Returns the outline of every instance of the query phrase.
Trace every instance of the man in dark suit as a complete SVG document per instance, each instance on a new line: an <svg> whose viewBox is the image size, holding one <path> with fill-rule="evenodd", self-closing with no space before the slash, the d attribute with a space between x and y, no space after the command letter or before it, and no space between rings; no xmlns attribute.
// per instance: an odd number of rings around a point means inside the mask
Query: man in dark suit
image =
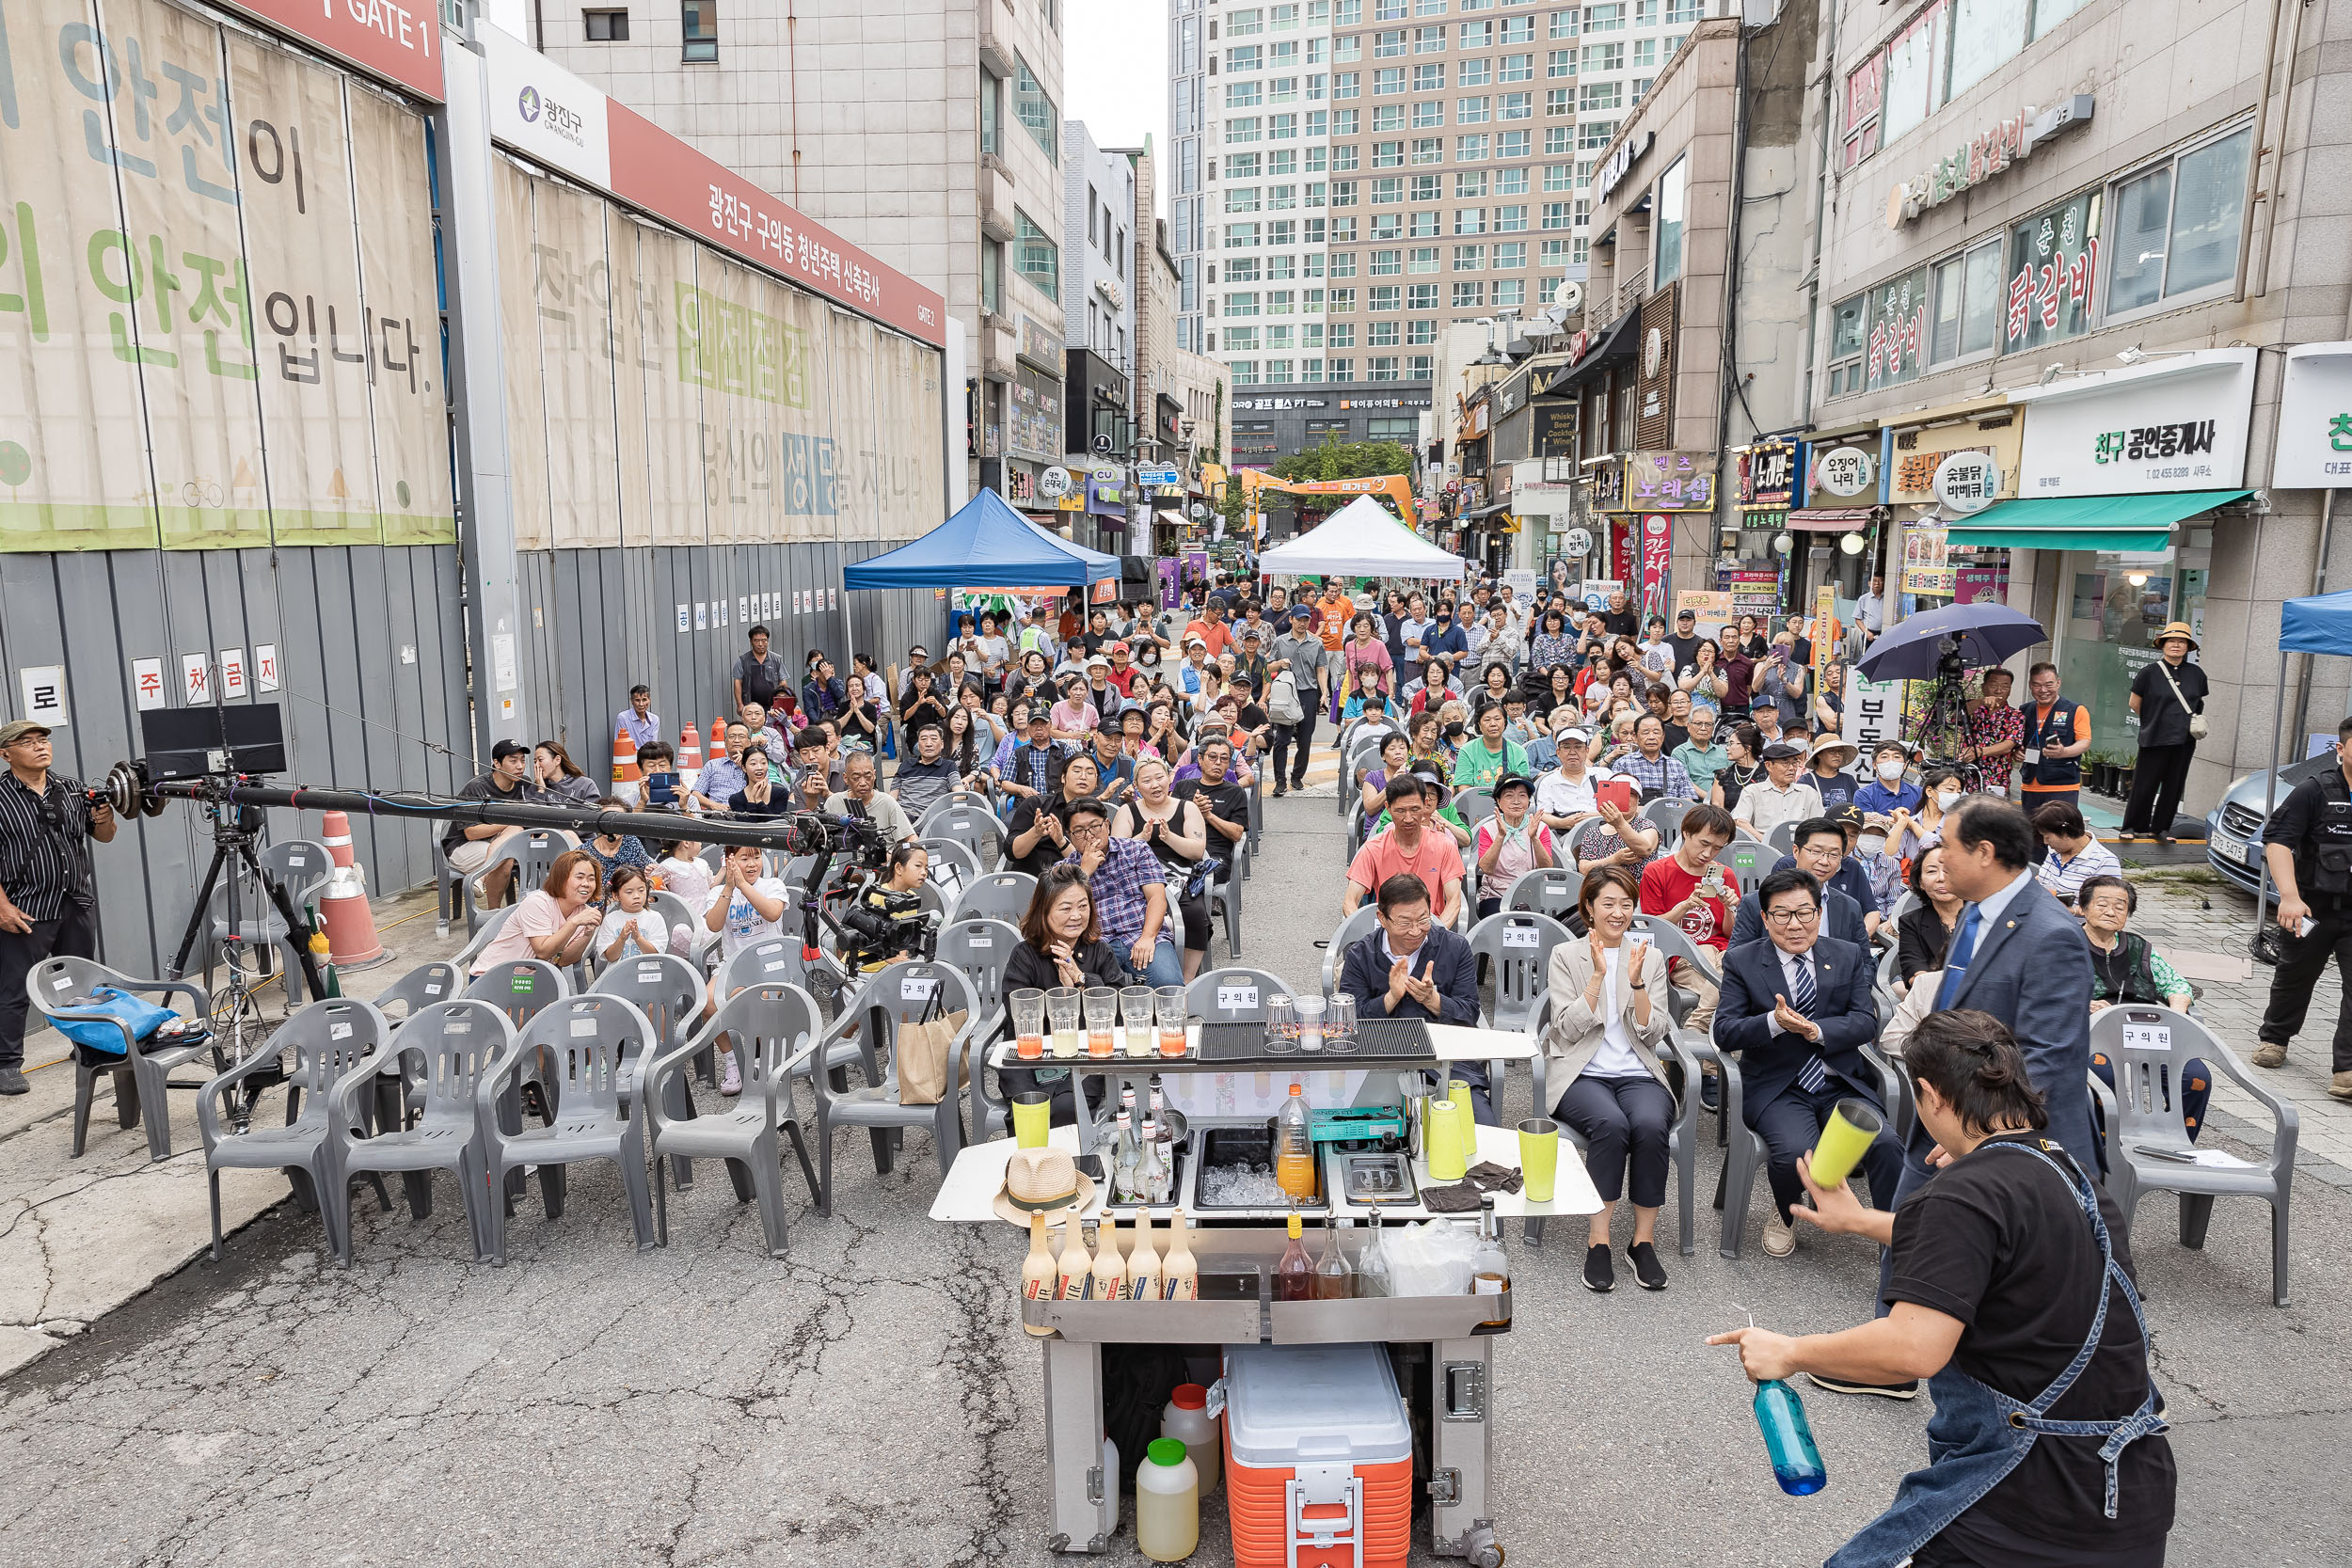
<svg viewBox="0 0 2352 1568"><path fill-rule="evenodd" d="M1466 938L1432 921L1428 889L1420 877L1405 872L1386 879L1376 891L1378 928L1348 948L1337 989L1356 998L1359 1019L1417 1018L1432 1022L1475 1027L1479 1010L1476 962ZM1470 1084L1475 1120L1494 1124L1486 1064L1476 1062L1447 1063L1447 1074Z"/></svg>
<svg viewBox="0 0 2352 1568"><path fill-rule="evenodd" d="M1866 947L1820 934L1820 884L1807 872L1790 867L1768 875L1757 889L1768 941L1728 949L1712 1037L1719 1050L1740 1056L1744 1119L1764 1144L1775 1209L1763 1233L1767 1255L1785 1258L1794 1249L1788 1212L1804 1196L1795 1162L1817 1142L1821 1126L1839 1099L1858 1098L1883 1114L1876 1071L1861 1053L1879 1028L1871 992L1872 969ZM1901 1162L1891 1136L1873 1142L1863 1162L1876 1205L1891 1210Z"/></svg>
<svg viewBox="0 0 2352 1568"><path fill-rule="evenodd" d="M1863 905L1837 886L1822 887L1824 912L1821 935L1867 948L1870 926ZM1736 911L1730 945L1736 947L1765 940L1766 928L1757 888L1752 888L1742 898ZM1800 846L1814 842L1826 846L1829 836L1836 836L1842 859L1843 832L1826 818L1814 818L1800 826L1795 835ZM1773 873L1793 867L1815 875L1820 886L1820 873L1803 859L1784 856L1772 868ZM1818 826L1823 832L1812 841L1807 837Z"/></svg>

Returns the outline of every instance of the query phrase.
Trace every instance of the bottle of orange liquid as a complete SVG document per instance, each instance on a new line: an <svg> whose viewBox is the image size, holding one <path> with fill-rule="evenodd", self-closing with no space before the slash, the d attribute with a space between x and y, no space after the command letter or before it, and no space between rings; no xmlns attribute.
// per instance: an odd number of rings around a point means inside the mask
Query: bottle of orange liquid
<svg viewBox="0 0 2352 1568"><path fill-rule="evenodd" d="M1302 1085L1294 1083L1277 1118L1275 1130L1275 1177L1283 1193L1297 1204L1312 1203L1317 1192L1314 1154Z"/></svg>

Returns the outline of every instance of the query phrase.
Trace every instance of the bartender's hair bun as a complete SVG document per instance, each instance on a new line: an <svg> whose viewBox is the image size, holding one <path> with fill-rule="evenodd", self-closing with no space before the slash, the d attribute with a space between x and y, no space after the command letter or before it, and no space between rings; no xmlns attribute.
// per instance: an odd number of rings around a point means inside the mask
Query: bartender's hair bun
<svg viewBox="0 0 2352 1568"><path fill-rule="evenodd" d="M1999 1020L1983 1011L1962 1008L1932 1013L1920 1022L1904 1047L1905 1059L1917 1082L1931 1085L1970 1130L1980 1132L2000 1125L2023 1123L2039 1132L2049 1125L2042 1097L2029 1080L2025 1060L2009 1029Z"/></svg>

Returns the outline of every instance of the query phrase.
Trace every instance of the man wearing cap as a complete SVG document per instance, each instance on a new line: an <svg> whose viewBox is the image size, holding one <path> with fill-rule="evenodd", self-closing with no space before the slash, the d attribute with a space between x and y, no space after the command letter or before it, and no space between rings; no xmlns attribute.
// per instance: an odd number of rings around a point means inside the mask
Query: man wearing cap
<svg viewBox="0 0 2352 1568"><path fill-rule="evenodd" d="M1288 675L1301 717L1286 724L1276 719L1273 734L1271 780L1275 796L1280 798L1291 788L1303 788L1316 721L1329 683L1335 679L1342 661L1336 648L1314 629L1318 609L1301 603L1291 608L1289 630L1277 638L1267 668L1271 683ZM1271 689L1264 694L1270 712L1278 705Z"/></svg>
<svg viewBox="0 0 2352 1568"><path fill-rule="evenodd" d="M25 980L32 967L52 956L98 958L94 871L86 841L111 842L119 826L110 805L90 803L79 781L52 771L51 730L35 721L18 720L0 725L0 757L7 765L0 776L0 1095L23 1095L29 1091L22 1071L24 1025L29 1005Z"/></svg>
<svg viewBox="0 0 2352 1568"><path fill-rule="evenodd" d="M1749 827L1757 838L1764 838L1784 822L1792 824L1820 816L1823 808L1820 792L1804 773L1804 752L1785 739L1765 744L1761 752L1766 776L1744 785L1734 812L1735 820Z"/></svg>
<svg viewBox="0 0 2352 1568"><path fill-rule="evenodd" d="M1012 749L999 776L1004 789L1018 800L1050 794L1061 762L1074 749L1054 737L1049 705L1036 701L1029 705L1025 740Z"/></svg>
<svg viewBox="0 0 2352 1568"><path fill-rule="evenodd" d="M2124 809L2120 838L2127 842L2153 835L2167 847L2174 843L2171 830L2198 738L2191 721L2202 715L2209 688L2205 671L2186 658L2198 646L2187 623L2176 621L2164 626L2155 641L2162 657L2137 672L2130 689L2129 707L2139 720L2139 744L2136 759L2133 788Z"/></svg>
<svg viewBox="0 0 2352 1568"><path fill-rule="evenodd" d="M1124 640L1112 641L1108 648L1109 665L1106 679L1109 686L1117 690L1123 702L1132 703L1134 699L1133 682L1136 672L1132 662L1131 643Z"/></svg>
<svg viewBox="0 0 2352 1568"><path fill-rule="evenodd" d="M1268 676L1267 650L1272 646L1272 640L1263 627L1246 621L1237 630L1238 646L1235 650L1234 669L1231 673L1247 676L1253 691L1263 692Z"/></svg>
<svg viewBox="0 0 2352 1568"><path fill-rule="evenodd" d="M1123 729L1119 717L1113 713L1105 713L1097 722L1090 740L1099 772L1098 797L1107 800L1120 800L1133 784L1134 758L1125 752Z"/></svg>
<svg viewBox="0 0 2352 1568"><path fill-rule="evenodd" d="M493 747L491 769L460 787L456 798L462 800L490 800L509 804L534 804L539 793L529 781L531 748L510 738L498 741ZM517 827L478 823L466 824L453 820L443 833L443 853L452 868L469 876L492 863L498 844L507 836L524 831ZM508 859L490 870L480 884L476 899L485 909L502 905L516 864Z"/></svg>
<svg viewBox="0 0 2352 1568"><path fill-rule="evenodd" d="M1672 673L1677 675L1696 667L1696 647L1705 640L1695 632L1695 610L1687 607L1677 610L1673 634L1665 640L1673 658Z"/></svg>
<svg viewBox="0 0 2352 1568"><path fill-rule="evenodd" d="M1176 683L1179 690L1198 705L1204 700L1204 693L1210 693L1217 677L1216 672L1209 663L1209 647L1206 639L1188 630L1185 639L1185 659L1176 672Z"/></svg>

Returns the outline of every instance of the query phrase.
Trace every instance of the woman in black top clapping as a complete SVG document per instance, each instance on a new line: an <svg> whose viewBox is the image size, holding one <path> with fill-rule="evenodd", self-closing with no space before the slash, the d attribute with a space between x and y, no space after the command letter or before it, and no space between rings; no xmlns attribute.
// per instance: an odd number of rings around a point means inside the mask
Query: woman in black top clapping
<svg viewBox="0 0 2352 1568"><path fill-rule="evenodd" d="M1940 841L1918 853L1912 862L1908 884L1919 900L1898 920L1898 996L1906 994L1915 974L1940 970L1966 902L1946 883L1943 866L1944 849Z"/></svg>
<svg viewBox="0 0 2352 1568"><path fill-rule="evenodd" d="M1007 963L1003 984L1005 995L1022 990L1122 988L1128 983L1126 964L1112 944L1103 939L1095 906L1083 873L1076 864L1065 862L1050 866L1041 877L1020 926L1022 938ZM1041 1089L1052 1096L1051 1121L1063 1124L1076 1119L1068 1068L1043 1067L1036 1069L1003 1069L998 1075L1006 1095Z"/></svg>
<svg viewBox="0 0 2352 1568"><path fill-rule="evenodd" d="M933 673L929 666L917 665L912 670L909 689L899 702L900 734L911 736L926 721L945 726L947 717L946 704L934 689Z"/></svg>

